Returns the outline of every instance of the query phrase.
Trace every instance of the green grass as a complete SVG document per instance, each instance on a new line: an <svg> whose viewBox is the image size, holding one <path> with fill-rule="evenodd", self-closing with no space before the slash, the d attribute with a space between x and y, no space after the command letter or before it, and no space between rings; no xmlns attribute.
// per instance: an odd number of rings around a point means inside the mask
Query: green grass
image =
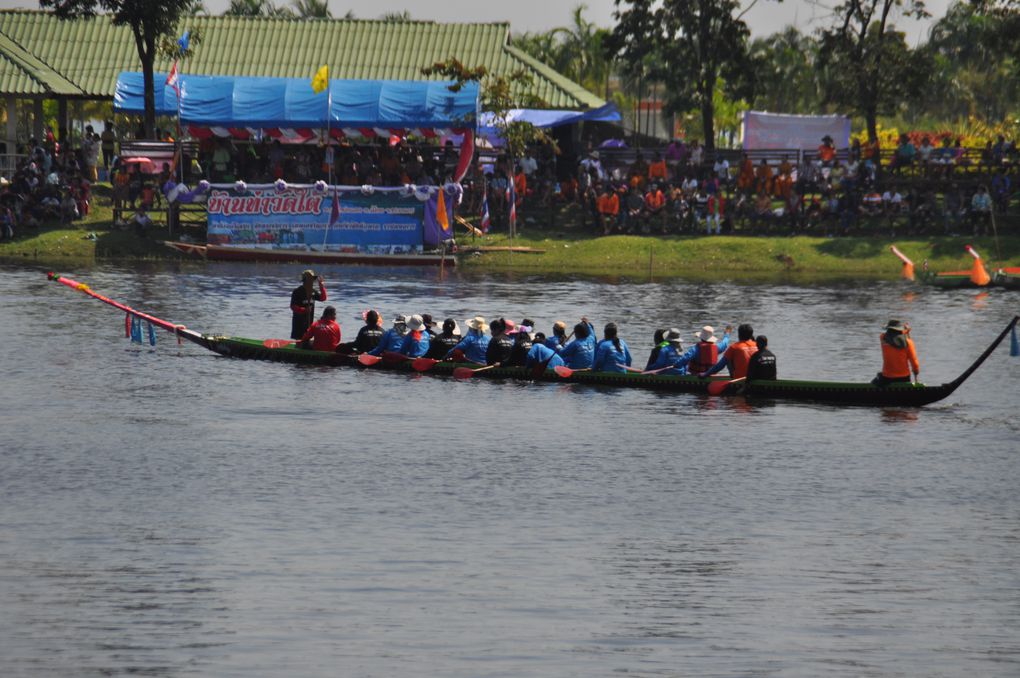
<svg viewBox="0 0 1020 678"><path fill-rule="evenodd" d="M809 237L689 236L677 237L624 236L594 237L557 214L539 227L525 223L526 237L514 238L513 245L546 250L542 255L500 252L462 257L465 270L633 277L682 277L694 279L736 278L754 280L794 280L803 282L842 278L896 278L902 265L888 250L893 243L920 268L926 258L932 270L954 270L970 267L972 260L962 247L972 243L991 265L1020 265L1020 237L983 238L945 237L892 239L880 237ZM0 258L45 263L104 259L174 259L180 256L162 245L166 227L154 226L142 237L132 229L113 228L108 184L96 186L90 216L69 225L47 224L17 235L13 242L0 242ZM510 244L506 236L494 235L477 239L461 235L458 241L464 246L479 245L498 246Z"/></svg>
<svg viewBox="0 0 1020 678"><path fill-rule="evenodd" d="M857 277L892 278L899 275L902 265L888 249L893 243L920 268L925 259L932 270L969 268L973 259L964 251L964 244L972 244L985 258L988 265L1017 265L1020 260L1020 237L998 238L1002 259L998 260L994 238L954 238L948 237L895 239L870 237L860 238L705 236L667 237L623 236L595 237L559 234L546 237L529 233L527 237L514 238L513 245L546 250L543 254L498 252L464 257L464 264L468 269L507 270L541 273L576 273L598 275L676 276L703 279L720 277L773 279L779 276L810 278ZM488 236L485 245L509 245L506 236ZM471 245L470 237L461 244Z"/></svg>

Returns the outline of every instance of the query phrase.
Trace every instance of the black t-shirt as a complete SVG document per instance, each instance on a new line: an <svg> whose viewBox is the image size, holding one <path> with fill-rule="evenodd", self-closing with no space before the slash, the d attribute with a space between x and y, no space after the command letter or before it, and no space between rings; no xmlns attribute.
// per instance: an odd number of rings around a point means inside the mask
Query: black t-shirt
<svg viewBox="0 0 1020 678"><path fill-rule="evenodd" d="M766 348L759 351L752 355L748 363L747 380L777 380L776 356Z"/></svg>
<svg viewBox="0 0 1020 678"><path fill-rule="evenodd" d="M523 367L526 363L528 352L531 350L533 343L526 333L520 333L515 336L513 347L509 359L504 365L509 366L518 366Z"/></svg>
<svg viewBox="0 0 1020 678"><path fill-rule="evenodd" d="M509 361L514 345L514 341L512 337L504 334L490 340L486 355L486 363L490 365L497 363L505 364Z"/></svg>
<svg viewBox="0 0 1020 678"><path fill-rule="evenodd" d="M309 297L306 291L304 285L299 285L292 293L290 305L293 307L298 306L302 306L305 310L299 313L297 312L293 313L291 339L300 339L308 328L313 322L315 314L315 300L322 301L322 294L318 291L314 289Z"/></svg>
<svg viewBox="0 0 1020 678"><path fill-rule="evenodd" d="M450 350L454 348L460 341L462 337L451 334L439 334L431 337L430 342L429 349L425 357L438 360L442 360Z"/></svg>
<svg viewBox="0 0 1020 678"><path fill-rule="evenodd" d="M359 331L356 339L354 343L354 349L360 353L365 353L376 348L384 332L382 328L377 325L364 325Z"/></svg>

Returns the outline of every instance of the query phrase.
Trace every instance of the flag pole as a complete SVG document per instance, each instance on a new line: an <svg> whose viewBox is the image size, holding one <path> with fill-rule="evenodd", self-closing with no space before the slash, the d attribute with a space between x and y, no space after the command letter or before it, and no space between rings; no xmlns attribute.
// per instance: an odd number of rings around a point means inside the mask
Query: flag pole
<svg viewBox="0 0 1020 678"><path fill-rule="evenodd" d="M326 149L328 152L331 148L330 124L331 122L331 79L329 76L329 66L327 63L327 89L326 122ZM335 161L335 154L332 161L328 165L328 184L332 186L333 178L333 168Z"/></svg>

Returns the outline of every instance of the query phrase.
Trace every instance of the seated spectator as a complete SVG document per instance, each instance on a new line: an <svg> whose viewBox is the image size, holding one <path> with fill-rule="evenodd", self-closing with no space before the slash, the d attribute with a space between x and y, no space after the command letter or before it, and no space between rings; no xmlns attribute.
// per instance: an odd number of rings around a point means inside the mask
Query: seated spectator
<svg viewBox="0 0 1020 678"><path fill-rule="evenodd" d="M935 150L933 146L931 145L929 136L925 135L917 149L917 160L927 172L934 159L933 154Z"/></svg>
<svg viewBox="0 0 1020 678"><path fill-rule="evenodd" d="M598 225L601 229L603 235L609 235L616 225L620 212L620 201L619 197L609 184L605 184L597 200L598 221Z"/></svg>
<svg viewBox="0 0 1020 678"><path fill-rule="evenodd" d="M658 184L652 183L643 198L643 219L645 223L645 232L649 229L657 226L664 235L667 231L665 216L666 199Z"/></svg>
<svg viewBox="0 0 1020 678"><path fill-rule="evenodd" d="M986 234L991 220L992 201L986 186L980 185L971 200L970 210L971 218L973 225L973 234L977 236Z"/></svg>
<svg viewBox="0 0 1020 678"><path fill-rule="evenodd" d="M768 194L762 191L757 193L754 203L752 218L752 229L757 230L759 225L763 225L765 231L770 231L773 218L772 202Z"/></svg>
<svg viewBox="0 0 1020 678"><path fill-rule="evenodd" d="M892 186L882 194L882 205L884 214L891 219L901 214L904 207L904 200L902 195L895 186Z"/></svg>
<svg viewBox="0 0 1020 678"><path fill-rule="evenodd" d="M145 229L153 225L154 222L152 220L141 205L139 205L136 210L129 223L129 225L133 226L137 234L140 236L144 235Z"/></svg>
<svg viewBox="0 0 1020 678"><path fill-rule="evenodd" d="M1011 181L1005 170L1000 167L991 182L991 194L994 205L998 212L1003 214L1006 213L1011 194Z"/></svg>
<svg viewBox="0 0 1020 678"><path fill-rule="evenodd" d="M13 240L15 236L14 225L15 221L13 211L6 205L0 205L0 238L5 239Z"/></svg>
<svg viewBox="0 0 1020 678"><path fill-rule="evenodd" d="M745 151L742 156L738 171L737 186L737 190L748 194L754 190L755 180L755 169L753 163Z"/></svg>
<svg viewBox="0 0 1020 678"><path fill-rule="evenodd" d="M668 171L667 164L659 152L654 152L653 161L648 168L648 177L649 183L661 183L666 181L668 177Z"/></svg>
<svg viewBox="0 0 1020 678"><path fill-rule="evenodd" d="M834 164L836 157L836 150L833 139L830 135L825 135L822 139L822 143L818 148L818 159L820 164L824 167L830 167Z"/></svg>
<svg viewBox="0 0 1020 678"><path fill-rule="evenodd" d="M916 149L907 134L904 133L900 135L899 144L894 155L893 169L897 171L907 168L913 165L916 157Z"/></svg>
<svg viewBox="0 0 1020 678"><path fill-rule="evenodd" d="M713 171L715 176L718 180L720 186L724 188L728 186L730 177L729 174L730 167L728 162L725 157L719 156L716 160L713 166Z"/></svg>
<svg viewBox="0 0 1020 678"><path fill-rule="evenodd" d="M761 193L763 192L768 193L772 190L772 170L766 159L763 158L760 162L755 171L755 193Z"/></svg>

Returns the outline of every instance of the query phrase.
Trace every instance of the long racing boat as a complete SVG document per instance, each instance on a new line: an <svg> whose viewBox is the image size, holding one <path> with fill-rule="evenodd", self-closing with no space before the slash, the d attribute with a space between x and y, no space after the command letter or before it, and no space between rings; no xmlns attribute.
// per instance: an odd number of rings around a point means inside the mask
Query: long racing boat
<svg viewBox="0 0 1020 678"><path fill-rule="evenodd" d="M1015 316L977 359L957 378L949 382L932 386L916 383L895 383L880 387L867 382L839 382L783 379L773 380L732 380L726 377L702 378L695 376L676 376L659 374L599 372L499 366L468 370L469 374L480 378L572 383L684 393L742 396L751 399L780 399L812 402L885 407L910 407L927 405L948 397L989 357L1020 320L1020 316ZM125 312L128 318L133 317L170 332L176 336L225 357L297 364L356 367L405 371L425 371L429 374L452 376L467 369L462 362L426 361L424 370L407 360L379 360L369 368L354 355L304 349L287 340L270 339L262 340L200 333L132 308L92 291L87 285L50 272L49 278Z"/></svg>

